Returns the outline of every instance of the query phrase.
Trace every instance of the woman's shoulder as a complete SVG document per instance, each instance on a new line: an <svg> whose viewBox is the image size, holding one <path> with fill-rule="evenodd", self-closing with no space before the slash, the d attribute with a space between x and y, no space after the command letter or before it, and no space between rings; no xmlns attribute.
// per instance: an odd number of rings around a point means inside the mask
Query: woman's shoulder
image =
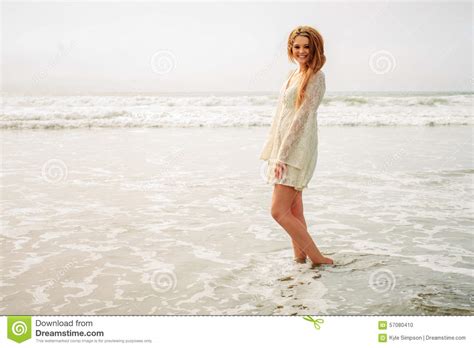
<svg viewBox="0 0 474 348"><path fill-rule="evenodd" d="M313 73L308 82L309 85L316 85L321 83L325 83L325 74L323 70L318 70L317 72Z"/></svg>
<svg viewBox="0 0 474 348"><path fill-rule="evenodd" d="M323 79L325 78L325 74L323 70L319 69L321 70L318 70L318 71L314 73L312 77L315 79L319 78L323 78Z"/></svg>

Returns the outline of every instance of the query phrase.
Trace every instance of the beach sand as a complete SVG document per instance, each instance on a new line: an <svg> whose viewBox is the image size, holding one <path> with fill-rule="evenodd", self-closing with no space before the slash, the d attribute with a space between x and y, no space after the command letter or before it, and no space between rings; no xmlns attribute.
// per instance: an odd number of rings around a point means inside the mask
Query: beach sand
<svg viewBox="0 0 474 348"><path fill-rule="evenodd" d="M334 127L320 127L318 161L313 179L303 194L305 215L309 231L322 252L335 260L335 265L311 270L309 264L294 264L290 237L269 215L273 187L263 180L264 162L258 158L269 128L130 128L2 131L2 198L0 309L4 315L135 314L243 314L284 315L297 314L472 315L474 299L473 278L473 195L472 128L460 126L434 127Z"/></svg>

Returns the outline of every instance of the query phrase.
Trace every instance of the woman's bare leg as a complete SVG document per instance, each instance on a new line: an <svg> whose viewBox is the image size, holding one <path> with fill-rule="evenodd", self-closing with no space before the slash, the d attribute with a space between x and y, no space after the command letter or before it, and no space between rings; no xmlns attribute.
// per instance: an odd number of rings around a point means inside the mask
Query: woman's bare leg
<svg viewBox="0 0 474 348"><path fill-rule="evenodd" d="M296 196L293 202L291 209L292 214L299 220L307 231L307 225L304 216L303 212L303 208L302 191L298 191ZM296 262L302 263L306 262L307 255L296 243L292 238L293 248Z"/></svg>
<svg viewBox="0 0 474 348"><path fill-rule="evenodd" d="M323 256L316 246L313 240L309 234L304 224L292 214L291 209L295 199L298 195L298 191L289 186L279 184L275 184L272 200L271 215L287 232L296 244L311 260L313 264L330 264L334 262L331 259Z"/></svg>

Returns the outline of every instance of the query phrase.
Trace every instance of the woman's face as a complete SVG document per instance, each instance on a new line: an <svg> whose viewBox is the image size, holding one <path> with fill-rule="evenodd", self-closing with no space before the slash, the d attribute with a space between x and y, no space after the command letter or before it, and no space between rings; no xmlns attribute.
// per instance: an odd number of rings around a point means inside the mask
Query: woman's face
<svg viewBox="0 0 474 348"><path fill-rule="evenodd" d="M309 40L307 37L303 36L298 36L294 39L292 50L294 59L300 64L303 64L307 62L309 58L310 51Z"/></svg>

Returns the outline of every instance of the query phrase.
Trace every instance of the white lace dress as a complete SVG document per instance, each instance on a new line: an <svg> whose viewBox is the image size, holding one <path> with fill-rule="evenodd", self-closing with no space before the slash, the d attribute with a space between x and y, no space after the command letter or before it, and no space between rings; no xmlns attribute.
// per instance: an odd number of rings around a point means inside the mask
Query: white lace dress
<svg viewBox="0 0 474 348"><path fill-rule="evenodd" d="M294 106L298 88L299 78L296 79L286 88L291 77L296 71L292 72L281 88L279 95L276 112L273 119L268 136L259 159L267 161L265 175L269 184L280 184L291 186L300 191L307 187L309 182L313 175L317 160L318 150L318 135L317 110L324 96L326 88L324 72L320 70L309 79L303 102L297 111ZM275 178L274 168L278 162L287 163L287 169L280 179Z"/></svg>

